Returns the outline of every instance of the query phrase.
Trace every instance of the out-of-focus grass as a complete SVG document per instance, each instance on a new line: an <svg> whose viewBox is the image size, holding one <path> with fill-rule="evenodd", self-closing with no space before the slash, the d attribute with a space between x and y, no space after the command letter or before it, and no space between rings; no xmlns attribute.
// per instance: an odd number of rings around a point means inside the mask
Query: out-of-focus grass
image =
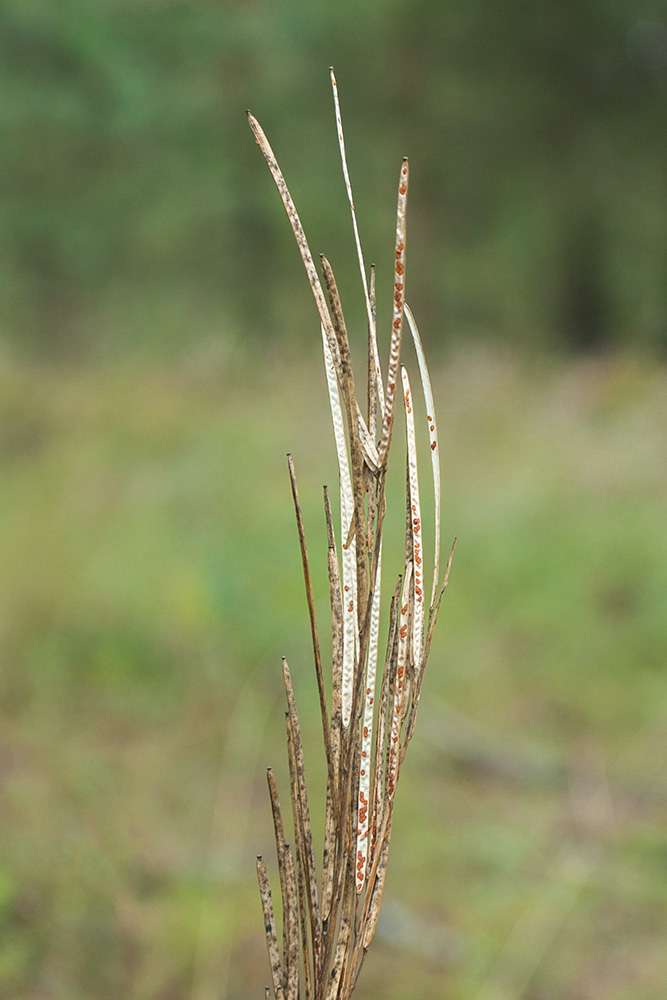
<svg viewBox="0 0 667 1000"><path fill-rule="evenodd" d="M294 451L324 632L327 628L320 483L336 481L321 368L309 360L290 367L262 366L231 379L223 364L194 362L157 370L49 371L6 364L0 377L0 525L3 822L0 826L0 994L8 1000L210 1000L261 995L268 973L254 877L254 854L272 855L263 767L272 763L285 787L279 656L291 657L314 776L321 756L306 614L283 454ZM385 917L362 977L359 995L408 1000L437 995L462 1000L662 1000L667 982L664 931L667 920L667 780L664 776L664 736L667 725L667 532L667 372L630 358L532 365L481 349L454 357L434 378L443 440L445 539L459 535L456 559L425 686L417 732L399 794Z"/></svg>

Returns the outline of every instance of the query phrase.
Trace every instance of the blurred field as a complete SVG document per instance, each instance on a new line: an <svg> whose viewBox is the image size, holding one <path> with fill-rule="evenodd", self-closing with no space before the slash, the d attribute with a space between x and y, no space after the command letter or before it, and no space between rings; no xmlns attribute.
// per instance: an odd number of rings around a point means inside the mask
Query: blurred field
<svg viewBox="0 0 667 1000"><path fill-rule="evenodd" d="M305 729L310 779L316 781L321 756L305 607L284 457L294 452L319 595L321 629L327 625L320 487L336 481L322 374L315 348L290 365L269 358L250 371L211 351L158 367L48 368L5 360L0 374L2 703L0 867L0 995L6 1000L234 1000L261 995L269 976L253 867L256 853L274 857L263 769L271 763L286 794L279 655L290 657ZM445 543L458 534L457 555L424 690L418 729L401 783L382 933L371 950L357 996L393 1000L663 1000L667 986L667 784L664 745L667 722L667 532L667 371L628 356L582 361L518 361L509 353L481 347L453 354L434 376L443 436Z"/></svg>

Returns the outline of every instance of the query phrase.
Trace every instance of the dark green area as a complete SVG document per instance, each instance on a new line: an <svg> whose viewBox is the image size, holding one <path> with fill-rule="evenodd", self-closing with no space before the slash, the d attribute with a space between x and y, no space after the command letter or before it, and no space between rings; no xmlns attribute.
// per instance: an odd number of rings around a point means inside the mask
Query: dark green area
<svg viewBox="0 0 667 1000"><path fill-rule="evenodd" d="M293 189L315 252L330 253L345 291L354 283L353 257L337 158L327 67L335 64L341 91L353 182L367 256L379 263L381 289L390 255L395 184L401 156L408 153L413 167L408 292L432 341L492 336L531 346L544 343L584 349L622 343L663 350L667 341L667 192L664 184L667 33L664 4L599 0L542 3L434 2L354 4L201 1L149 3L8 0L0 15L0 97L2 196L0 211L0 319L5 337L39 352L104 355L139 345L177 347L214 332L231 345L304 335L314 318L305 283L294 285L294 248L242 113L249 106L265 127Z"/></svg>

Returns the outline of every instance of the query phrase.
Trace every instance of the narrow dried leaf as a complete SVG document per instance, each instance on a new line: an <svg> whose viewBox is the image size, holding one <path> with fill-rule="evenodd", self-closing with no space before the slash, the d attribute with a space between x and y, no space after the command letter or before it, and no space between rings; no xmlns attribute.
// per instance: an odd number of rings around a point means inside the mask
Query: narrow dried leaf
<svg viewBox="0 0 667 1000"><path fill-rule="evenodd" d="M328 487L323 489L328 546L328 570L331 616L332 638L332 679L331 702L331 743L334 766L334 777L337 782L339 766L341 731L343 661L344 647L344 617L339 566Z"/></svg>
<svg viewBox="0 0 667 1000"><path fill-rule="evenodd" d="M339 363L336 371L346 410L350 448L350 458L354 507L354 527L356 539L357 573L357 592L360 599L364 599L367 592L367 586L364 459L360 438L359 428L362 417L356 399L356 393L347 332L340 298L332 268L326 257L322 254L321 259L325 284L329 298L330 308L339 349Z"/></svg>
<svg viewBox="0 0 667 1000"><path fill-rule="evenodd" d="M359 234L355 209L346 156L344 136L339 102L338 89L333 67L329 67L334 101L337 130L342 167L346 189L350 206L353 226L355 243L362 282L368 318L369 328L374 328L374 318L369 293L362 249Z"/></svg>
<svg viewBox="0 0 667 1000"><path fill-rule="evenodd" d="M246 111L248 121L268 165L281 198L297 242L323 327L333 355L337 358L337 345L333 328L326 304L326 300L304 231L294 203L276 158L265 134L259 123L249 111Z"/></svg>
<svg viewBox="0 0 667 1000"><path fill-rule="evenodd" d="M285 857L286 849L284 829L276 783L272 768L267 768L267 779L273 816L277 858L278 862L281 890L281 896L284 908L289 889L287 882L287 874L285 864ZM287 954L288 950L287 935L287 926L283 918L283 966L287 968Z"/></svg>
<svg viewBox="0 0 667 1000"><path fill-rule="evenodd" d="M386 876L391 828L389 827L388 834L383 842L376 874L370 898L370 904L367 918L365 922L362 943L362 947L364 951L368 950L375 934Z"/></svg>
<svg viewBox="0 0 667 1000"><path fill-rule="evenodd" d="M361 758L358 804L357 857L356 881L357 893L363 888L366 872L368 852L368 843L372 761L374 709L379 637L381 582L381 548L380 548L376 571L370 625L370 631L366 672L366 685L364 695L364 712L361 739Z"/></svg>
<svg viewBox="0 0 667 1000"><path fill-rule="evenodd" d="M395 407L396 387L400 359L405 281L405 254L407 195L409 178L408 162L406 157L402 164L399 181L399 189L397 207L394 276L394 291L391 334L386 394L386 407L383 422L382 437L379 449L379 460L381 468L386 466L393 428Z"/></svg>
<svg viewBox="0 0 667 1000"><path fill-rule="evenodd" d="M432 469L434 496L434 563L431 599L429 607L433 609L439 583L440 537L441 533L441 475L439 455L439 444L434 399L429 371L419 331L413 315L407 303L404 303L404 310L412 336L417 357L426 409Z"/></svg>
<svg viewBox="0 0 667 1000"><path fill-rule="evenodd" d="M348 541L352 527L354 510L354 502L344 426L334 361L323 329L323 350L338 463L340 488L341 528L343 542L342 563L343 603L343 655L342 678L342 720L345 727L349 725L351 710L358 637L356 551L355 537Z"/></svg>
<svg viewBox="0 0 667 1000"><path fill-rule="evenodd" d="M345 861L345 885L343 897L341 918L339 927L336 948L324 1000L335 1000L339 995L340 982L345 970L348 954L353 923L353 911L355 899L355 894L352 859L348 857Z"/></svg>
<svg viewBox="0 0 667 1000"><path fill-rule="evenodd" d="M447 587L457 539L455 537L452 544L446 567L444 576L438 599L430 615L425 654L427 658L429 652L435 626L444 594Z"/></svg>
<svg viewBox="0 0 667 1000"><path fill-rule="evenodd" d="M372 796L373 804L373 812L370 830L370 841L369 861L372 866L375 859L384 801L384 786L383 777L385 761L388 757L388 751L385 744L387 731L391 725L389 701L390 680L395 668L395 661L397 653L397 647L399 612L399 605L402 577L399 576L391 603L389 631L378 712L378 722L375 741Z"/></svg>
<svg viewBox="0 0 667 1000"><path fill-rule="evenodd" d="M306 1000L310 1000L312 993L312 982L317 979L315 972L315 957L309 952L309 929L311 925L306 911L308 896L306 871L307 867L306 852L300 810L300 802L296 755L296 743L292 720L289 712L286 712L286 728L292 809L296 848L299 920L301 932L301 948L303 959Z"/></svg>
<svg viewBox="0 0 667 1000"><path fill-rule="evenodd" d="M267 869L262 857L257 856L257 874L263 911L268 953L272 976L275 1000L283 1000L283 977L278 945L273 907Z"/></svg>
<svg viewBox="0 0 667 1000"><path fill-rule="evenodd" d="M410 546L412 562L412 597L414 604L414 612L411 624L412 646L412 661L416 672L421 671L424 637L425 603L424 599L422 531L414 411L410 384L407 370L402 366L401 370L406 419L408 478L408 530L411 542Z"/></svg>
<svg viewBox="0 0 667 1000"><path fill-rule="evenodd" d="M302 512L299 499L295 471L292 456L288 454L288 466L298 531L308 609L310 622L312 643L320 705L324 744L328 768L333 781L333 768L332 764L328 714L315 610L315 605L310 568L307 550Z"/></svg>
<svg viewBox="0 0 667 1000"><path fill-rule="evenodd" d="M411 598L412 564L408 562L403 582L399 620L396 672L394 688L394 695L389 738L387 776L387 796L390 800L395 793L400 746L400 734L403 710L404 689L409 640L408 635L411 617Z"/></svg>
<svg viewBox="0 0 667 1000"><path fill-rule="evenodd" d="M313 946L316 953L321 931L321 922L318 901L317 881L313 850L312 837L301 737L290 672L287 660L283 658L283 674L288 704L296 770L296 778L298 793L298 821L294 825L300 827L296 834L303 843L307 891L313 938Z"/></svg>
<svg viewBox="0 0 667 1000"><path fill-rule="evenodd" d="M284 960L285 972L284 986L285 994L285 1000L298 1000L299 988L299 922L297 881L294 858L289 848L285 846L284 853L284 863L287 891L283 898L283 920L286 944Z"/></svg>

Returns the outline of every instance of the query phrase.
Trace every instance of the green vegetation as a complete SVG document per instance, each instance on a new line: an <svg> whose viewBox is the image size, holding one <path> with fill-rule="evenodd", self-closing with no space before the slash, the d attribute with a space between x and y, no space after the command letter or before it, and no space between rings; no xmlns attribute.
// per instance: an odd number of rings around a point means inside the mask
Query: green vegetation
<svg viewBox="0 0 667 1000"><path fill-rule="evenodd" d="M0 14L0 99L2 191L0 210L0 323L13 341L43 351L108 355L137 342L163 346L197 339L206 328L232 342L307 335L311 309L306 286L295 292L294 249L246 131L244 108L258 114L270 136L281 137L277 153L316 250L338 247L340 259L332 261L342 287L353 278L349 235L330 119L327 67L334 63L344 93L350 157L366 252L380 264L391 248L395 163L410 152L418 193L412 201L412 294L430 338L497 336L515 344L545 342L586 347L619 343L665 349L667 325L667 201L663 181L667 134L662 127L667 66L667 29L651 5L593 0L506 3L420 0L404 6L390 0L359 4L257 0L242 5L209 0L134 4L78 0L7 0Z"/></svg>
<svg viewBox="0 0 667 1000"><path fill-rule="evenodd" d="M328 613L319 484L335 478L322 371L316 342L301 361L249 373L194 355L173 367L57 372L5 363L2 378L2 649L3 813L0 884L0 991L5 998L238 998L261 994L268 976L253 857L273 850L263 768L270 763L285 785L280 654L288 653L300 704L310 779L317 785L321 741L297 542L283 455L294 451L322 615ZM482 349L455 354L435 379L443 450L445 535L459 534L455 567L427 672L418 731L404 770L385 899L387 915L364 971L363 995L409 1000L427 995L661 1000L665 986L666 850L663 736L667 714L664 510L667 388L665 374L630 358L540 366Z"/></svg>

